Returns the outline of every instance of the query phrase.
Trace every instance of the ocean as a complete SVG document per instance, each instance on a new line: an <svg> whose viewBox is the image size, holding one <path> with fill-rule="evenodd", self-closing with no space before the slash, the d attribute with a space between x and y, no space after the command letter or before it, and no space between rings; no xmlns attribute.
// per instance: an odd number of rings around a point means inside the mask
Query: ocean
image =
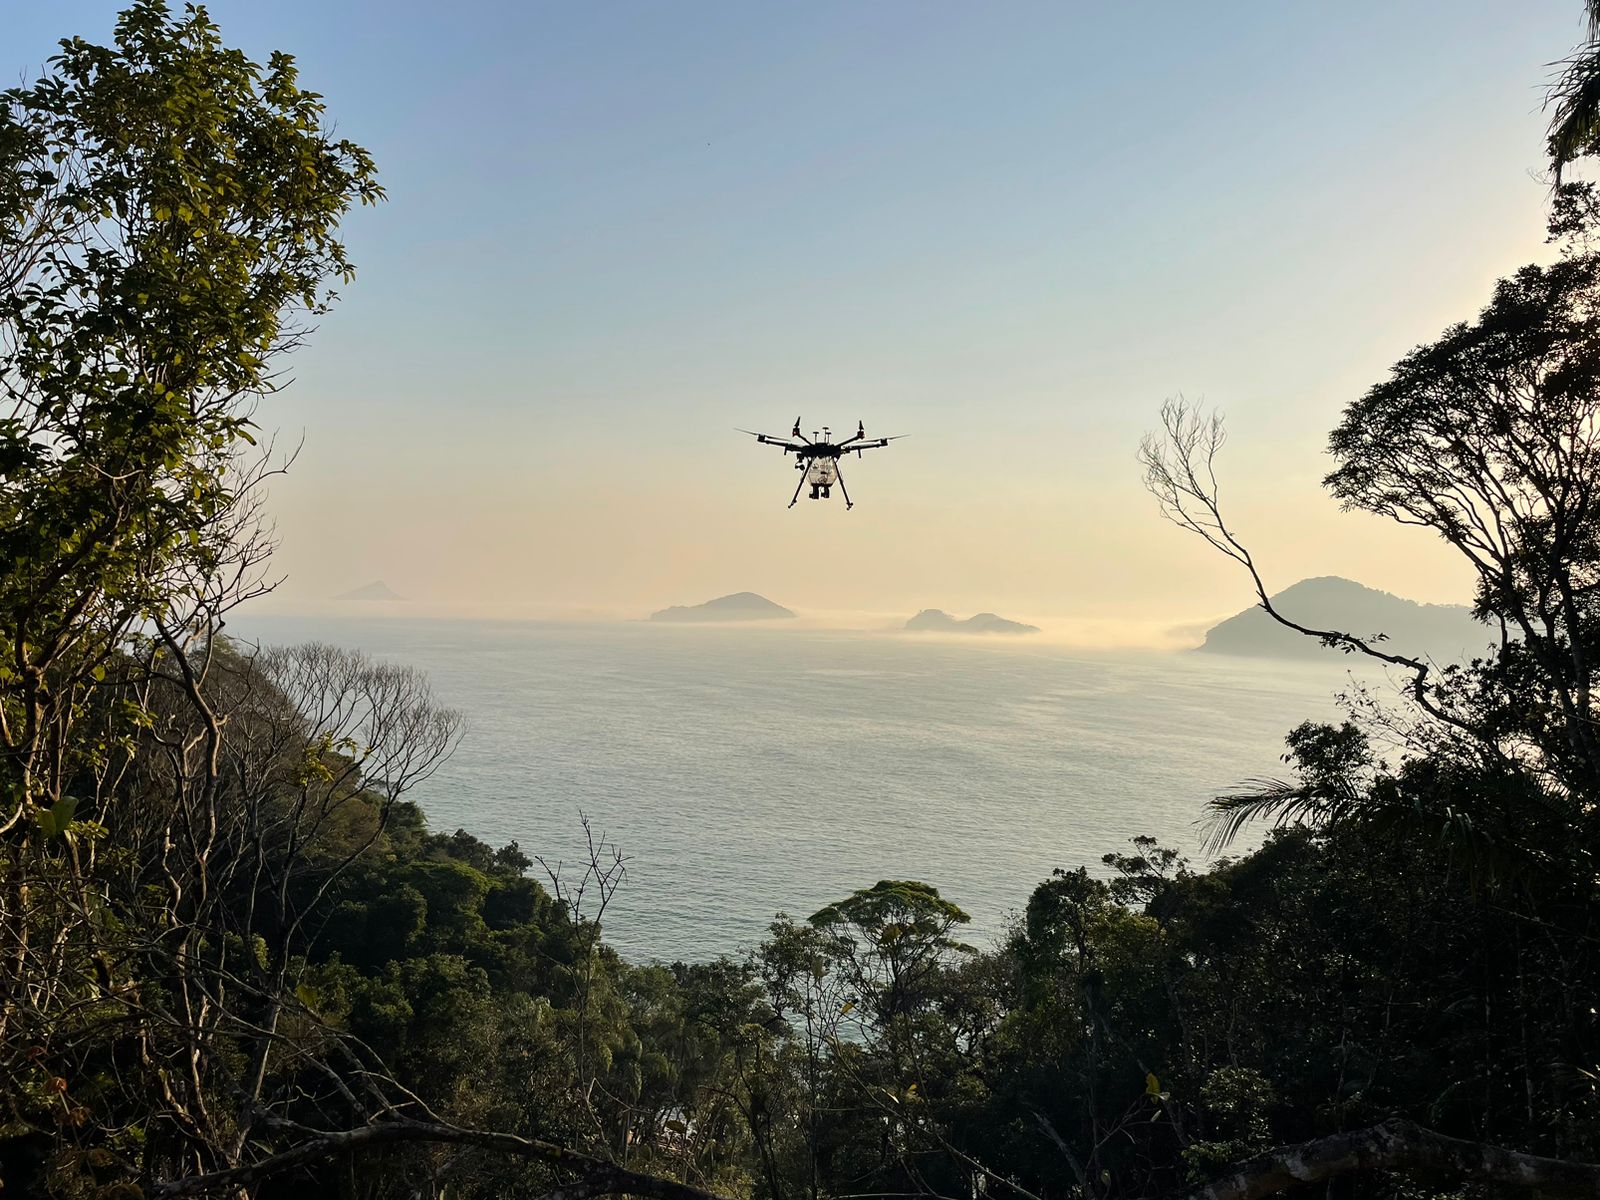
<svg viewBox="0 0 1600 1200"><path fill-rule="evenodd" d="M1250 777L1283 776L1282 738L1295 723L1337 715L1334 694L1346 684L1345 664L1233 659L1195 653L1090 653L1031 642L773 628L246 616L232 633L269 644L322 640L426 670L438 699L465 714L466 736L450 761L412 793L436 831L457 829L570 865L583 854L580 813L627 855L625 882L605 915L604 936L629 959L698 960L751 947L777 911L800 917L879 879L922 879L972 915L967 941L998 938L1035 886L1055 868L1101 870L1100 857L1147 833L1203 862L1205 801Z"/></svg>

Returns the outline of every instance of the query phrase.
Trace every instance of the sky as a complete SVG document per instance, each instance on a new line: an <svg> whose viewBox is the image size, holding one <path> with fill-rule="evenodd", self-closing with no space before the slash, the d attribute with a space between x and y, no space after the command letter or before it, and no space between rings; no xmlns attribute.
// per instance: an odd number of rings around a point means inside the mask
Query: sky
<svg viewBox="0 0 1600 1200"><path fill-rule="evenodd" d="M1135 451L1164 399L1179 394L1225 412L1232 436L1221 465L1229 516L1274 587L1333 573L1430 603L1467 600L1471 578L1428 535L1341 511L1321 489L1327 431L1402 354L1482 307L1496 278L1549 254L1543 244L1543 86L1584 29L1578 0L1356 0L1343 4L833 2L513 3L508 0L219 0L208 7L228 40L259 59L290 51L341 133L373 151L390 199L344 226L358 275L258 419L301 453L270 494L284 581L270 605L310 610L377 578L408 599L404 611L494 616L631 615L747 589L809 614L1001 613L1118 637L1205 622L1251 602L1238 568L1163 521L1141 486ZM846 465L854 511L834 501L785 508L796 478L788 461L734 429L786 433L799 413L803 425L909 436ZM109 39L116 3L1 0L3 60L19 75L38 72L62 35Z"/></svg>

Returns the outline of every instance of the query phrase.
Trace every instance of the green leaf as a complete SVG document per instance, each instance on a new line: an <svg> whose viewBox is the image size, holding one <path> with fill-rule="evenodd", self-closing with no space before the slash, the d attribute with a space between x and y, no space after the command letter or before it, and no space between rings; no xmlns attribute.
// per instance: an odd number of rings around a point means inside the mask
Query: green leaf
<svg viewBox="0 0 1600 1200"><path fill-rule="evenodd" d="M36 821L44 836L48 838L64 833L72 822L78 802L76 798L68 797L57 802L48 809L40 813Z"/></svg>

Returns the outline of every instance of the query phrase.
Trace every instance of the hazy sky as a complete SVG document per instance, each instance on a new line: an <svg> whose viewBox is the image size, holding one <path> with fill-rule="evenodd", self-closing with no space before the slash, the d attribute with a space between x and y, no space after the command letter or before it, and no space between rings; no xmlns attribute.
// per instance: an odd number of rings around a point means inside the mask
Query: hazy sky
<svg viewBox="0 0 1600 1200"><path fill-rule="evenodd" d="M1234 435L1223 466L1234 519L1277 585L1332 572L1433 602L1466 598L1466 577L1421 535L1341 513L1320 490L1325 435L1342 409L1406 350L1480 308L1495 277L1542 255L1542 85L1583 29L1578 0L1159 3L519 3L478 0L219 0L209 6L229 40L257 56L289 50L345 134L374 151L391 201L346 226L360 275L261 420L306 443L292 475L273 486L286 605L312 605L377 577L426 608L478 612L637 611L750 588L797 609L905 613L927 606L1115 623L1200 620L1249 601L1232 566L1163 524L1141 489L1133 451L1164 397L1181 392L1225 409ZM732 431L735 425L783 433L800 412L807 430L826 424L913 435L845 468L856 505L786 503L796 479L786 460ZM5 61L36 70L62 35L108 38L115 3L3 0Z"/></svg>

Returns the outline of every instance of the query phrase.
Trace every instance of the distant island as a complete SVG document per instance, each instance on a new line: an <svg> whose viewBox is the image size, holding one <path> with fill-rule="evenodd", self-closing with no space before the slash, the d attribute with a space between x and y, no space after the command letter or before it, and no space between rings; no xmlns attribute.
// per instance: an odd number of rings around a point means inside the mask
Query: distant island
<svg viewBox="0 0 1600 1200"><path fill-rule="evenodd" d="M1273 605L1286 617L1308 627L1338 631L1365 638L1381 633L1388 637L1377 645L1389 652L1454 661L1476 656L1495 639L1488 627L1475 620L1466 606L1421 604L1339 577L1328 576L1302 580L1272 597ZM1257 605L1226 619L1209 630L1199 651L1240 656L1287 658L1318 658L1341 652L1281 625Z"/></svg>
<svg viewBox="0 0 1600 1200"><path fill-rule="evenodd" d="M794 612L759 595L749 592L741 592L717 598L695 606L674 606L651 614L650 621L689 623L751 621L796 618Z"/></svg>
<svg viewBox="0 0 1600 1200"><path fill-rule="evenodd" d="M404 600L404 598L395 592L382 580L377 580L334 597L335 601L358 601L362 602L375 601L391 602Z"/></svg>
<svg viewBox="0 0 1600 1200"><path fill-rule="evenodd" d="M960 620L941 610L929 609L921 611L906 622L904 628L909 631L985 634L993 633L1013 635L1035 633L1039 631L1037 627L1003 618L993 613L985 612Z"/></svg>

